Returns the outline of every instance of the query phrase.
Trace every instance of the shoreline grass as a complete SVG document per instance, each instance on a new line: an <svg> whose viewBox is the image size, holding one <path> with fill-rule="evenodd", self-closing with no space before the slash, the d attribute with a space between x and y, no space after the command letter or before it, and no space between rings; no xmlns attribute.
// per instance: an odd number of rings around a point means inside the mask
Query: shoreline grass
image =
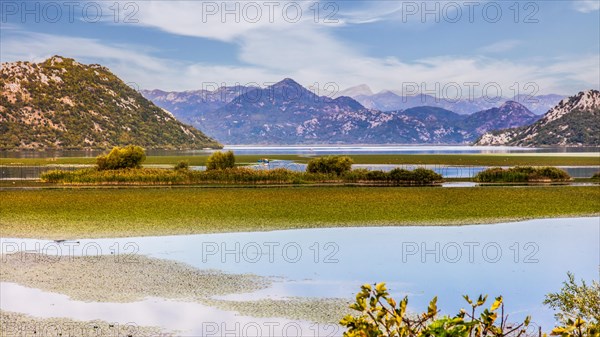
<svg viewBox="0 0 600 337"><path fill-rule="evenodd" d="M358 155L347 155L357 164L434 165L452 165L457 166L461 165L480 166L573 166L600 166L600 156L596 153L584 153L575 155L555 154L547 154L542 154L380 154ZM0 158L0 165L12 166L19 165L93 165L96 161L96 157L59 157L55 158ZM147 156L145 165L174 165L180 161L188 161L191 166L204 166L209 155L182 155L180 156ZM261 158L267 158L277 160L287 160L299 163L306 163L315 156L288 154L275 154L245 155L236 155L236 161L241 164L255 164Z"/></svg>
<svg viewBox="0 0 600 337"><path fill-rule="evenodd" d="M338 185L347 183L371 185L396 186L435 185L443 182L443 177L431 170L419 168L412 170L394 169L389 172L377 171L370 171L363 169L351 170L344 172L300 172L281 168L270 170L258 170L241 167L233 167L221 170L196 171L185 169L159 169L133 168L116 170L82 169L73 171L57 170L52 170L41 174L40 178L42 182L70 185L137 185L141 184L148 185L270 185L294 185L307 184Z"/></svg>
<svg viewBox="0 0 600 337"><path fill-rule="evenodd" d="M227 232L243 232L309 228L360 226L450 225L479 224L541 218L586 216L600 216L600 188L596 186L583 187L555 186L518 188L514 187L476 187L460 189L421 187L404 188L382 187L299 187L285 188L204 188L185 187L175 188L120 188L88 189L73 188L0 191L0 237L63 239L175 235Z"/></svg>

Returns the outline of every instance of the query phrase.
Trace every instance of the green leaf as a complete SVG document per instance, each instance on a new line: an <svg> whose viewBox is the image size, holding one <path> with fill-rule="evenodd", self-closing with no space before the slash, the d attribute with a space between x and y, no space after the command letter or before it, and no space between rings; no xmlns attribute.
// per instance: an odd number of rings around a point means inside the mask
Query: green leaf
<svg viewBox="0 0 600 337"><path fill-rule="evenodd" d="M428 316L432 317L436 315L437 311L437 296L431 300L431 301L428 308Z"/></svg>
<svg viewBox="0 0 600 337"><path fill-rule="evenodd" d="M378 294L382 294L386 292L387 291L386 284L382 282L376 285L375 290Z"/></svg>
<svg viewBox="0 0 600 337"><path fill-rule="evenodd" d="M501 297L497 297L495 301L492 305L490 309L492 311L494 311L498 309L502 303L503 302L503 298L500 296Z"/></svg>

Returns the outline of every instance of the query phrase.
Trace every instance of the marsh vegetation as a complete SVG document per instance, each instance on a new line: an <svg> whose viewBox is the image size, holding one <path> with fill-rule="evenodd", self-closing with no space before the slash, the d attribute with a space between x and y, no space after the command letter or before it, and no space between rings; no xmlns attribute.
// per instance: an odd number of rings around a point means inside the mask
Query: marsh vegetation
<svg viewBox="0 0 600 337"><path fill-rule="evenodd" d="M138 147L127 147L125 148L114 148L109 154L98 156L96 168L89 168L72 171L62 170L51 170L40 175L42 182L70 184L228 184L334 184L355 183L386 185L430 185L444 181L442 176L429 169L418 168L412 171L401 169L395 169L389 172L377 171L370 171L362 169L352 170L353 159L345 156L330 156L311 159L308 163L306 172L293 171L285 168L269 169L259 169L235 166L236 159L233 152L215 152L207 159L207 166L205 171L190 170L187 162L180 162L172 169L160 169L140 168L146 157L142 149Z"/></svg>
<svg viewBox="0 0 600 337"><path fill-rule="evenodd" d="M600 215L600 190L597 186L579 187L562 186L517 188L503 187L468 188L460 189L421 187L406 188L386 187L314 187L306 186L283 188L199 188L183 186L174 188L82 188L1 191L2 201L0 205L0 230L5 237L81 238L114 237L273 230L278 229L356 226L453 225L509 221L549 217L587 216Z"/></svg>
<svg viewBox="0 0 600 337"><path fill-rule="evenodd" d="M505 183L550 182L562 182L572 180L568 173L560 169L553 167L522 167L519 166L506 169L498 167L488 169L478 173L475 177L475 181L479 182L498 183Z"/></svg>

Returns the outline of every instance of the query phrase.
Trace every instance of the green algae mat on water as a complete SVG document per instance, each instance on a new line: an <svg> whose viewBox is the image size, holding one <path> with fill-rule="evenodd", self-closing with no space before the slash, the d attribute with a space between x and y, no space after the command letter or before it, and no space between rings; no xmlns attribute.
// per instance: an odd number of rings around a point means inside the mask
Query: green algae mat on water
<svg viewBox="0 0 600 337"><path fill-rule="evenodd" d="M398 188L332 187L244 188L172 188L56 189L0 191L0 237L42 238L59 239L167 235L224 232L276 230L280 229L355 226L420 225L458 225L556 217L591 216L600 214L600 187L545 186L541 187L501 187L449 188L423 187Z"/></svg>

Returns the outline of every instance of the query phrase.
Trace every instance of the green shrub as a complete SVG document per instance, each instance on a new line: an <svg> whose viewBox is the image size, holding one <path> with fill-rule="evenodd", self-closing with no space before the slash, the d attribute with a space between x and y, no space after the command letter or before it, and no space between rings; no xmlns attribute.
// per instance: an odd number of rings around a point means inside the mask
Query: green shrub
<svg viewBox="0 0 600 337"><path fill-rule="evenodd" d="M178 171L181 170L185 171L189 170L189 162L186 160L182 161L180 161L174 166L174 170Z"/></svg>
<svg viewBox="0 0 600 337"><path fill-rule="evenodd" d="M396 168L387 173L379 170L371 171L364 169L358 169L347 172L343 176L343 180L346 182L361 182L390 183L404 185L424 185L442 181L443 177L433 171L428 169L418 168L412 171Z"/></svg>
<svg viewBox="0 0 600 337"><path fill-rule="evenodd" d="M420 168L416 168L416 169L412 171L413 175L413 181L415 181L421 183L431 183L444 180L443 179L443 177L439 174L432 170L428 169Z"/></svg>
<svg viewBox="0 0 600 337"><path fill-rule="evenodd" d="M335 174L339 176L350 171L352 167L353 161L351 158L344 156L329 156L325 157L321 157L312 159L308 162L307 169L308 172L312 173Z"/></svg>
<svg viewBox="0 0 600 337"><path fill-rule="evenodd" d="M563 170L553 167L520 167L518 166L507 169L503 169L498 167L487 169L478 173L475 177L475 181L482 182L524 182L547 181L566 181L572 178Z"/></svg>
<svg viewBox="0 0 600 337"><path fill-rule="evenodd" d="M207 160L206 167L208 171L213 170L223 170L229 168L233 168L235 165L235 157L233 151L228 151L224 153L220 151L216 151Z"/></svg>
<svg viewBox="0 0 600 337"><path fill-rule="evenodd" d="M357 169L348 171L344 173L343 177L344 181L349 182L357 182L369 180L368 178L369 170L360 168L362 169Z"/></svg>
<svg viewBox="0 0 600 337"><path fill-rule="evenodd" d="M561 324L552 330L551 335L565 337L600 337L600 285L598 281L592 280L591 286L582 280L581 285L576 281L573 274L567 272L568 280L563 282L563 286L560 292L547 294L543 303L558 311L554 316Z"/></svg>
<svg viewBox="0 0 600 337"><path fill-rule="evenodd" d="M543 303L558 311L554 317L564 324L568 324L569 320L573 322L579 318L596 324L600 324L600 282L593 280L591 285L586 284L586 282L582 280L581 286L576 280L573 274L567 273L568 280L563 282L563 286L560 292L547 294Z"/></svg>
<svg viewBox="0 0 600 337"><path fill-rule="evenodd" d="M390 179L395 182L408 181L412 180L412 175L410 171L405 169L395 168L389 172Z"/></svg>
<svg viewBox="0 0 600 337"><path fill-rule="evenodd" d="M361 291L356 296L356 301L349 307L358 314L345 316L339 323L346 328L343 337L508 337L533 336L527 330L531 319L528 315L523 322L511 323L505 313L503 297L496 297L494 302L487 308L483 309L488 297L480 295L476 300L463 295L468 304L466 309L462 309L454 316L438 316L437 297L433 298L425 312L418 314L408 313L408 296L397 302L391 297L384 282L373 286L366 284L361 287ZM598 321L598 303L599 292L597 283L588 288L576 284L569 274L569 282L565 282L565 286L560 294L550 294L545 303L559 303L552 308L565 310L565 303L569 306L571 313L567 318L561 317L561 325L552 329L550 335L565 337L600 337L600 325Z"/></svg>
<svg viewBox="0 0 600 337"><path fill-rule="evenodd" d="M380 283L374 286L367 284L363 285L360 292L356 296L356 301L349 307L359 313L355 316L348 315L339 322L348 329L343 333L344 337L429 337L434 336L461 337L492 336L497 337L512 336L519 337L525 334L530 321L530 317L526 318L523 323L507 326L506 321L507 317L503 316L504 310L503 297L497 297L490 307L483 310L477 315L477 310L485 304L488 296L481 296L472 300L468 296L464 296L470 307L466 310L462 309L453 317L446 316L438 317L437 296L431 301L426 312L413 315L407 312L408 297L404 297L400 302L396 302L389 294L384 283Z"/></svg>
<svg viewBox="0 0 600 337"><path fill-rule="evenodd" d="M106 155L101 155L97 157L96 163L99 170L114 170L132 168L139 168L146 158L145 152L143 148L138 146L131 145L124 147L115 147Z"/></svg>
<svg viewBox="0 0 600 337"><path fill-rule="evenodd" d="M404 169L397 168L390 171L389 175L391 181L398 183L428 184L444 180L443 177L439 174L432 170L422 168L418 168L412 171Z"/></svg>
<svg viewBox="0 0 600 337"><path fill-rule="evenodd" d="M380 170L376 170L372 171L368 171L366 176L367 180L374 181L386 181L390 180L390 177L387 173Z"/></svg>
<svg viewBox="0 0 600 337"><path fill-rule="evenodd" d="M594 174L591 178L593 180L595 180L600 181L600 172L598 172Z"/></svg>
<svg viewBox="0 0 600 337"><path fill-rule="evenodd" d="M520 173L528 175L536 173L536 171L537 169L530 166L516 166L508 169L509 172Z"/></svg>
<svg viewBox="0 0 600 337"><path fill-rule="evenodd" d="M568 173L562 170L555 167L541 167L534 170L530 175L530 180L545 180L549 179L553 181L563 181L568 180L571 178Z"/></svg>

